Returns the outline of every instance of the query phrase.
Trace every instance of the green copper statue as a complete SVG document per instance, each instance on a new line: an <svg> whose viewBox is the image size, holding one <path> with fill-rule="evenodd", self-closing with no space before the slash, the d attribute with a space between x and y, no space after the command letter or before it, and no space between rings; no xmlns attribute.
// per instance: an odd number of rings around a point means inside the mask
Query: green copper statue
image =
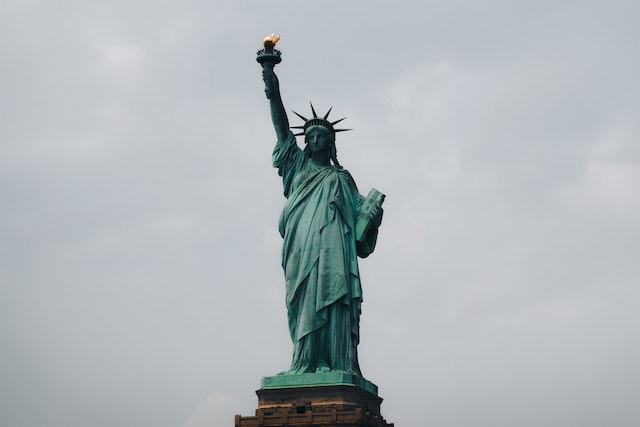
<svg viewBox="0 0 640 427"><path fill-rule="evenodd" d="M294 128L301 129L305 139L305 149L298 148L295 136L290 130L288 118L281 97L278 80L274 72L274 65L280 62L280 53L273 48L278 38L272 36L265 38L265 49L258 52L258 61L263 65L263 78L277 140L273 155L273 163L282 179L287 201L280 218L279 231L284 240L282 251L282 260L286 281L286 301L290 334L294 346L291 367L284 375L333 371L361 375L357 354L362 295L357 256L364 258L373 252L382 215L381 204L384 196L375 190L366 198L360 195L349 172L341 167L336 157L335 134L346 129L335 129L334 125L344 119L333 122L328 121L329 113L319 118L311 105L313 118L308 119L296 113L305 123Z"/></svg>

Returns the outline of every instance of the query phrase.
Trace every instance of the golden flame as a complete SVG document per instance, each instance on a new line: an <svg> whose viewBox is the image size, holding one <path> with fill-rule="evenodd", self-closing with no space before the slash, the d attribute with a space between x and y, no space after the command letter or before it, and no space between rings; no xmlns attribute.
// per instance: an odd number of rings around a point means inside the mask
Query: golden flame
<svg viewBox="0 0 640 427"><path fill-rule="evenodd" d="M264 38L263 43L264 46L270 45L274 46L278 41L280 38L280 36L275 36L273 33Z"/></svg>

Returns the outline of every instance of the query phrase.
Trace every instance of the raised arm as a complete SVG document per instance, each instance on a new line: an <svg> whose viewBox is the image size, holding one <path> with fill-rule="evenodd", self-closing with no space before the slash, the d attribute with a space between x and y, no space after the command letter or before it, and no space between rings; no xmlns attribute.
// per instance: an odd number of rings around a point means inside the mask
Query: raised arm
<svg viewBox="0 0 640 427"><path fill-rule="evenodd" d="M263 79L265 83L265 90L266 96L270 101L271 116L278 140L284 142L287 138L289 134L289 122L282 100L280 92L278 79L271 64L263 64Z"/></svg>

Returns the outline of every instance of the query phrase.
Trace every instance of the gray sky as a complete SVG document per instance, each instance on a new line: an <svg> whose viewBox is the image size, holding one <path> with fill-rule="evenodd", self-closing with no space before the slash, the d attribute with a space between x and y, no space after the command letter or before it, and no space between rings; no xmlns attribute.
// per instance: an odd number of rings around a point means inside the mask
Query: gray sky
<svg viewBox="0 0 640 427"><path fill-rule="evenodd" d="M280 33L283 62L277 67L286 108L306 114L309 101L356 130L338 135L338 156L365 194L374 186L388 195L376 253L360 263L365 297L361 327L360 363L365 377L379 385L384 418L401 426L463 427L588 427L640 425L640 287L640 61L637 48L640 5L637 1L519 1L293 2L3 0L0 13L0 426L193 427L232 425L234 413L253 414L260 378L286 369L291 362L277 221L284 202L280 180L270 161L275 137L255 55L265 34Z"/></svg>

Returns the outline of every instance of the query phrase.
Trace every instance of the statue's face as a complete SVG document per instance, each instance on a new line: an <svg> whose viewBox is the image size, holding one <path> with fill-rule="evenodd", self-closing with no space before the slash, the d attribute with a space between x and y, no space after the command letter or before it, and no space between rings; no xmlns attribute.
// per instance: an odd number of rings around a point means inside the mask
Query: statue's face
<svg viewBox="0 0 640 427"><path fill-rule="evenodd" d="M331 143L333 142L333 136L330 131L323 126L313 126L309 127L305 133L305 142L309 145L311 152L325 152L329 155Z"/></svg>

